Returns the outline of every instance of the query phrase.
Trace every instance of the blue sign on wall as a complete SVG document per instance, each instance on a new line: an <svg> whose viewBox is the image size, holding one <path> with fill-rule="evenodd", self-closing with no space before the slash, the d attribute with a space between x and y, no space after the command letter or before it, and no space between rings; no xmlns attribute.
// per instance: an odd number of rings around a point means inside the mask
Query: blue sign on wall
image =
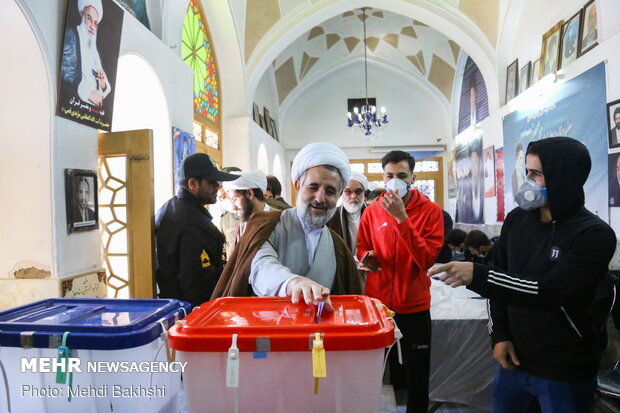
<svg viewBox="0 0 620 413"><path fill-rule="evenodd" d="M607 191L607 129L605 64L601 63L577 77L566 82L541 105L535 108L512 112L504 118L503 127L504 136L505 188L505 197L506 213L515 208L514 193L523 179L524 173L525 151L529 142L553 136L567 136L577 139L586 145L592 159L592 169L585 186L586 208L608 222Z"/></svg>

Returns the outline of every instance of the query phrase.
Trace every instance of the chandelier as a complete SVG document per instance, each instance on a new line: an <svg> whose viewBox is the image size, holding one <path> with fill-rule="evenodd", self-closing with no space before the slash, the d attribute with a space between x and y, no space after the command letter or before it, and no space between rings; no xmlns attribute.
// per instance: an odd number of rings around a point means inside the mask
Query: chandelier
<svg viewBox="0 0 620 413"><path fill-rule="evenodd" d="M372 138L375 131L383 128L388 122L385 106L380 108L380 114L377 113L377 109L375 105L370 105L368 101L368 86L367 63L367 48L366 25L366 8L363 8L363 24L364 46L364 66L365 88L365 104L360 107L362 108L354 107L353 109L353 113L349 112L347 114L347 126L356 130L363 131L365 136L368 138Z"/></svg>

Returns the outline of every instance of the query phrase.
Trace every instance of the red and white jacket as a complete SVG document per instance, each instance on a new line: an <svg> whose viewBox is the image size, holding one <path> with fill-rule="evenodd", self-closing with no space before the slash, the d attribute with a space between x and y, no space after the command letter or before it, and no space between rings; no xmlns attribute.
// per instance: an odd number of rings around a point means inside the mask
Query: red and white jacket
<svg viewBox="0 0 620 413"><path fill-rule="evenodd" d="M365 293L369 296L379 299L392 310L398 313L414 313L430 309L430 280L427 275L427 269L433 265L443 244L444 234L442 209L437 204L430 201L417 190L410 190L412 197L405 207L408 219L399 224L381 205L382 197L368 207L362 216L358 234L357 255L360 261L367 251L374 250L382 271L374 273L369 271L365 286Z"/></svg>

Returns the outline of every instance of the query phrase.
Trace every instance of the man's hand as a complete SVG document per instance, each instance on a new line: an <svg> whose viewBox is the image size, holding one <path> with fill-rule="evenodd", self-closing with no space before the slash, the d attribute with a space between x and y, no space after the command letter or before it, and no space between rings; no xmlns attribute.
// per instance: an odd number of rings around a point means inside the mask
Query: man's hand
<svg viewBox="0 0 620 413"><path fill-rule="evenodd" d="M102 106L103 96L101 92L96 90L95 90L90 93L90 94L88 98L88 101L92 104L96 106Z"/></svg>
<svg viewBox="0 0 620 413"><path fill-rule="evenodd" d="M96 71L97 75L96 75L99 88L102 91L104 91L106 87L106 76L104 71L102 70L98 70Z"/></svg>
<svg viewBox="0 0 620 413"><path fill-rule="evenodd" d="M439 279L448 285L454 288L460 286L471 284L473 277L473 271L474 267L472 262L462 262L454 261L441 266L431 268L428 272L429 277L439 273Z"/></svg>
<svg viewBox="0 0 620 413"><path fill-rule="evenodd" d="M495 344L493 348L493 358L505 369L509 370L513 370L516 366L520 366L520 363L517 357L515 349L511 341L502 341Z"/></svg>
<svg viewBox="0 0 620 413"><path fill-rule="evenodd" d="M361 262L361 264L364 266L360 269L366 270L372 272L377 272L381 271L380 263L376 257L374 250L369 250L363 258Z"/></svg>
<svg viewBox="0 0 620 413"><path fill-rule="evenodd" d="M386 195L381 198L381 205L383 209L387 211L390 215L396 219L399 224L404 221L408 218L405 208L405 206L402 200L397 193L392 190L388 190Z"/></svg>
<svg viewBox="0 0 620 413"><path fill-rule="evenodd" d="M333 310L330 298L330 290L327 288L305 277L299 276L290 279L286 287L286 291L287 295L291 296L291 300L293 304L298 303L301 296L303 296L305 303L309 305L312 304L316 305L323 300L325 306L324 309L332 312Z"/></svg>

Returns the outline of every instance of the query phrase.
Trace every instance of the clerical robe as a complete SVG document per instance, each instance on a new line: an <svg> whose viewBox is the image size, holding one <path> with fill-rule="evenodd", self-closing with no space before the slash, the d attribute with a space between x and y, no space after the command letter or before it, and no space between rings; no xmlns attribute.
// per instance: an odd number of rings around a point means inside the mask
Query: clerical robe
<svg viewBox="0 0 620 413"><path fill-rule="evenodd" d="M270 287L263 288L263 292L269 292L273 295L278 295L283 284L289 278L296 275L306 276L329 288L332 294L361 294L362 284L352 254L340 236L326 227L322 229L312 260L309 255L304 232L295 207L281 212L260 212L252 216L247 225L245 233L241 238L238 246L233 252L216 287L212 298L224 296L244 296L255 295L249 283L250 273L253 272L253 283L257 278L262 278Z"/></svg>

